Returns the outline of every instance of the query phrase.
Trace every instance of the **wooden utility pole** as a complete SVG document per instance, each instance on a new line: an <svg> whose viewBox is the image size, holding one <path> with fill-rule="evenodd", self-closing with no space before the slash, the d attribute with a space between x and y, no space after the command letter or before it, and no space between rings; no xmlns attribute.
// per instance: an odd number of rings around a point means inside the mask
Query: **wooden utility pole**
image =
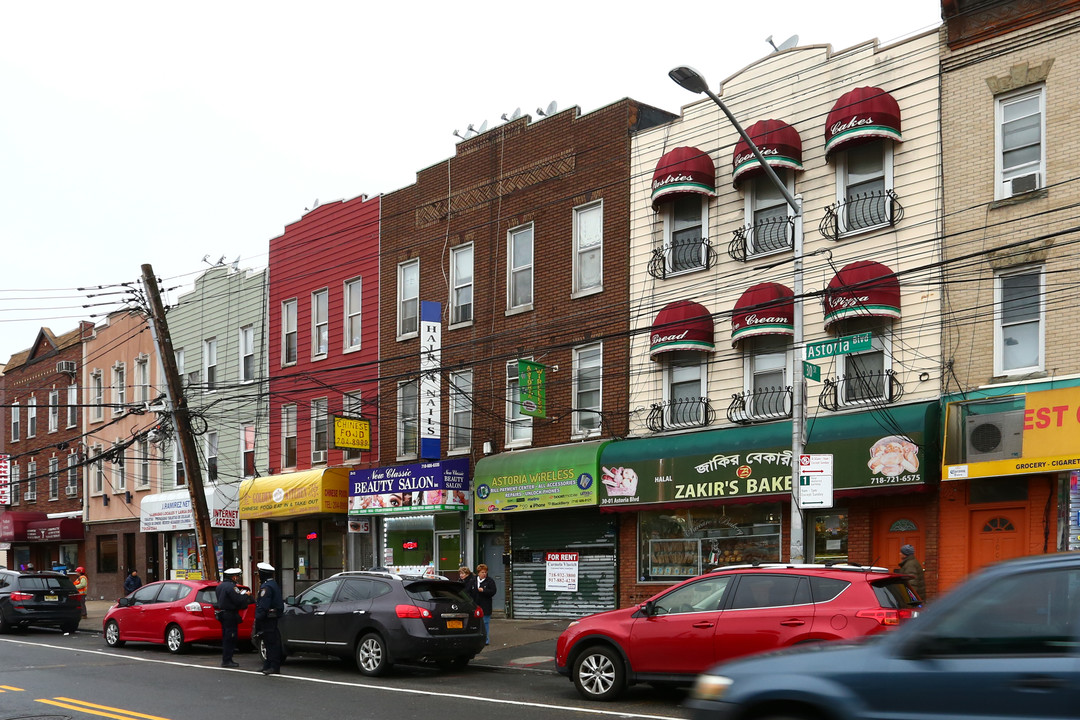
<svg viewBox="0 0 1080 720"><path fill-rule="evenodd" d="M197 450L191 428L189 407L185 398L156 277L150 264L142 264L142 280L150 307L150 326L156 348L160 358L166 382L166 392L185 469L186 483L190 495L197 543L205 579L215 581L219 579L219 571Z"/></svg>

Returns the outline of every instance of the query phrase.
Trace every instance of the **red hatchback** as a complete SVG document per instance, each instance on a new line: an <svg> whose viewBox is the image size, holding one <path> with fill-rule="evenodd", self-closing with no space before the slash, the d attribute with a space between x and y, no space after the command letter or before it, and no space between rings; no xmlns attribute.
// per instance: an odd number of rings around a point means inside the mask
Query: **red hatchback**
<svg viewBox="0 0 1080 720"><path fill-rule="evenodd" d="M110 609L103 620L103 632L106 643L111 647L121 647L129 641L163 644L173 653L182 653L193 643L220 644L222 637L221 625L215 617L217 582L201 580L168 580L147 584L125 597L121 598ZM242 642L250 641L254 620L254 605L249 605L243 613L237 639Z"/></svg>
<svg viewBox="0 0 1080 720"><path fill-rule="evenodd" d="M594 700L612 700L628 685L637 682L663 683L690 682L700 673L720 661L809 642L849 639L883 632L916 615L921 601L906 585L904 576L879 568L844 565L764 565L724 567L670 587L640 605L588 616L572 623L559 637L556 657L557 671L570 677L583 697Z"/></svg>

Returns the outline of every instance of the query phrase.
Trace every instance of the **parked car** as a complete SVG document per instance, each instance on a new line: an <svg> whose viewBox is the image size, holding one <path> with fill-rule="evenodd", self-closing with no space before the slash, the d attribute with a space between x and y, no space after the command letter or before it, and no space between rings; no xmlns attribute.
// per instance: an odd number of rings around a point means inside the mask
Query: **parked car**
<svg viewBox="0 0 1080 720"><path fill-rule="evenodd" d="M383 675L396 662L431 660L446 670L463 667L484 647L483 613L467 596L461 583L440 577L434 578L373 571L349 571L336 574L311 586L298 596L285 598L285 611L278 624L282 637L284 654L309 652L355 659L360 673L370 676Z"/></svg>
<svg viewBox="0 0 1080 720"><path fill-rule="evenodd" d="M78 593L71 579L64 574L51 571L21 571L0 569L0 632L7 632L15 628L22 628L32 625L57 626L64 632L73 632L78 629L82 611Z"/></svg>
<svg viewBox="0 0 1080 720"><path fill-rule="evenodd" d="M103 621L103 632L106 644L112 647L120 647L130 641L164 644L172 654L185 652L192 643L220 644L222 637L221 624L215 617L217 582L204 580L167 580L150 583L119 599L108 611ZM249 605L242 614L242 620L238 630L238 642L250 642L254 617L254 605Z"/></svg>
<svg viewBox="0 0 1080 720"><path fill-rule="evenodd" d="M557 639L556 670L570 677L584 699L613 700L629 685L641 681L655 684L690 683L701 672L718 661L805 643L847 639L884 632L917 615L921 600L906 586L905 577L882 568L852 565L758 564L723 567L674 585L639 605L588 616L572 623Z"/></svg>
<svg viewBox="0 0 1080 720"><path fill-rule="evenodd" d="M1080 553L1023 558L991 567L973 576L929 608L919 620L872 642L836 645L742 660L712 668L698 679L688 703L698 720L757 720L782 718L814 718L818 720L852 720L889 717L912 720L960 718L1077 718L1080 706Z"/></svg>

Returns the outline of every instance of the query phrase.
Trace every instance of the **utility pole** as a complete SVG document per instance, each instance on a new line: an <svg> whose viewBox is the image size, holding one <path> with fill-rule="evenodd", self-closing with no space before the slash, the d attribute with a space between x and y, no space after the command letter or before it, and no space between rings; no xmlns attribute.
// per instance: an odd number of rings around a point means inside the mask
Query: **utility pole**
<svg viewBox="0 0 1080 720"><path fill-rule="evenodd" d="M185 468L186 484L190 494L196 540L205 579L215 581L219 579L216 553L213 546L213 537L196 446L191 429L189 408L185 398L156 277L150 264L142 264L142 280L150 306L149 322L153 338L162 366L166 382L166 395L172 415L176 436Z"/></svg>

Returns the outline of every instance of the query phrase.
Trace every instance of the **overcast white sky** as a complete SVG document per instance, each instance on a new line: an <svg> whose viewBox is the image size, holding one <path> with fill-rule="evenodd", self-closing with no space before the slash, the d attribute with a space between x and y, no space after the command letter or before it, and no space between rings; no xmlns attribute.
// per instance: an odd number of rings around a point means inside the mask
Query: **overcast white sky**
<svg viewBox="0 0 1080 720"><path fill-rule="evenodd" d="M819 0L632 2L546 0L542 3L374 2L311 0L304 2L11 2L0 3L0 239L3 273L0 283L0 363L32 343L40 325L61 333L111 308L82 306L116 297L87 298L81 288L138 280L141 264L150 262L167 287L189 281L211 261L240 259L243 267L264 267L268 242L314 203L389 192L414 182L416 171L453 155L454 133L520 108L529 115L555 99L560 110L576 105L585 113L627 96L673 112L697 98L667 79L671 66L692 64L716 87L724 78L772 51L766 37L778 44L797 33L801 44L831 44L835 51L875 37L884 44L940 25L938 0L827 2Z"/></svg>

